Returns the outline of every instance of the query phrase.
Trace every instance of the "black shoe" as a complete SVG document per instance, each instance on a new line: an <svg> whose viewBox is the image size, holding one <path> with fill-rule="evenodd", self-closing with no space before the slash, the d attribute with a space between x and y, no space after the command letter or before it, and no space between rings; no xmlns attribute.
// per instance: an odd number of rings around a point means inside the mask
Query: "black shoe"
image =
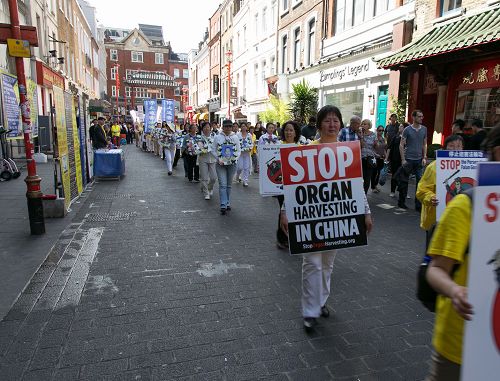
<svg viewBox="0 0 500 381"><path fill-rule="evenodd" d="M306 332L311 332L316 324L316 318L308 317L307 317L303 319L303 325Z"/></svg>
<svg viewBox="0 0 500 381"><path fill-rule="evenodd" d="M226 208L228 212L229 211L231 210L231 206L228 205Z"/></svg>
<svg viewBox="0 0 500 381"><path fill-rule="evenodd" d="M404 204L398 204L398 208L407 210L409 208Z"/></svg>
<svg viewBox="0 0 500 381"><path fill-rule="evenodd" d="M284 244L286 243L282 243L278 241L277 242L276 244L279 249L286 250L288 249L288 245Z"/></svg>
<svg viewBox="0 0 500 381"><path fill-rule="evenodd" d="M226 215L226 209L225 208L221 208L220 210L220 214L222 215Z"/></svg>
<svg viewBox="0 0 500 381"><path fill-rule="evenodd" d="M171 170L170 172L169 170L168 175L171 176L172 174Z"/></svg>
<svg viewBox="0 0 500 381"><path fill-rule="evenodd" d="M330 316L330 312L327 306L325 305L321 307L321 312L320 316L326 318L328 318Z"/></svg>

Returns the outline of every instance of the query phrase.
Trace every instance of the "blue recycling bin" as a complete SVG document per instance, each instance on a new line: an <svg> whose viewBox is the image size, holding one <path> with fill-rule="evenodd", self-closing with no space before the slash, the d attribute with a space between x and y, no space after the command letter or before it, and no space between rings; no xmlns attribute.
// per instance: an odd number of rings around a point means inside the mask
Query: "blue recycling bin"
<svg viewBox="0 0 500 381"><path fill-rule="evenodd" d="M124 155L122 149L100 149L95 151L94 152L94 176L99 177L119 177L125 175L125 160Z"/></svg>

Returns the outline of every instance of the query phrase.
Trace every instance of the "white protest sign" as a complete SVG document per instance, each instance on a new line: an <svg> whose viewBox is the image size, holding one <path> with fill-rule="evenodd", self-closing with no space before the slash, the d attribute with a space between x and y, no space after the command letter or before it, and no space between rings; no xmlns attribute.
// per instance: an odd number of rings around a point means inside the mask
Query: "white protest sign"
<svg viewBox="0 0 500 381"><path fill-rule="evenodd" d="M436 208L436 219L438 222L444 210L453 197L462 192L474 186L476 181L477 165L479 162L487 160L482 151L454 151L438 150L436 153L436 193L439 203Z"/></svg>
<svg viewBox="0 0 500 381"><path fill-rule="evenodd" d="M365 222L365 196L363 188L360 147L359 142L347 142L343 143L319 144L281 148L280 152L281 156L286 213L288 220L290 254L300 254L356 246L367 245L367 240Z"/></svg>
<svg viewBox="0 0 500 381"><path fill-rule="evenodd" d="M500 232L500 163L496 162L479 163L478 170L478 183L474 190L473 217L471 245L469 256L468 289L468 298L474 309L474 314L471 321L466 323L464 339L462 374L462 381L490 380L496 379L500 373L500 241L498 237Z"/></svg>
<svg viewBox="0 0 500 381"><path fill-rule="evenodd" d="M259 174L259 191L262 196L266 196L283 195L282 174L280 156L280 145L268 144L270 145L259 145L258 148Z"/></svg>

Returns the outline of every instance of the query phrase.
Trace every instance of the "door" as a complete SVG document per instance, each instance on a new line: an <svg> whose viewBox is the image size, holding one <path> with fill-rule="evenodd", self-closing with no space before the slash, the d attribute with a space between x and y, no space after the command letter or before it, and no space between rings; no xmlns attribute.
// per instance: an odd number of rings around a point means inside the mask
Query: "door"
<svg viewBox="0 0 500 381"><path fill-rule="evenodd" d="M379 127L377 126L381 125L385 127L387 123L387 116L388 94L388 86L381 86L378 88L377 113L376 126L374 127Z"/></svg>

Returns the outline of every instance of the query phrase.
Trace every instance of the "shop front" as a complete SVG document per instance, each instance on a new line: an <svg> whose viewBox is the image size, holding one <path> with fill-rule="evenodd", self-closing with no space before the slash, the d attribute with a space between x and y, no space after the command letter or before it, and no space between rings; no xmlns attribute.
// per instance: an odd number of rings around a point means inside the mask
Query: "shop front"
<svg viewBox="0 0 500 381"><path fill-rule="evenodd" d="M293 92L292 85L305 80L309 85L319 89L319 107L326 105L335 105L341 110L344 122L348 123L350 116L356 115L362 118L371 120L373 128L380 124L385 126L388 118L388 98L389 70L379 69L371 58L372 54L368 56L356 56L356 59L339 59L323 63L313 68L306 69L296 74L289 75L289 94Z"/></svg>

